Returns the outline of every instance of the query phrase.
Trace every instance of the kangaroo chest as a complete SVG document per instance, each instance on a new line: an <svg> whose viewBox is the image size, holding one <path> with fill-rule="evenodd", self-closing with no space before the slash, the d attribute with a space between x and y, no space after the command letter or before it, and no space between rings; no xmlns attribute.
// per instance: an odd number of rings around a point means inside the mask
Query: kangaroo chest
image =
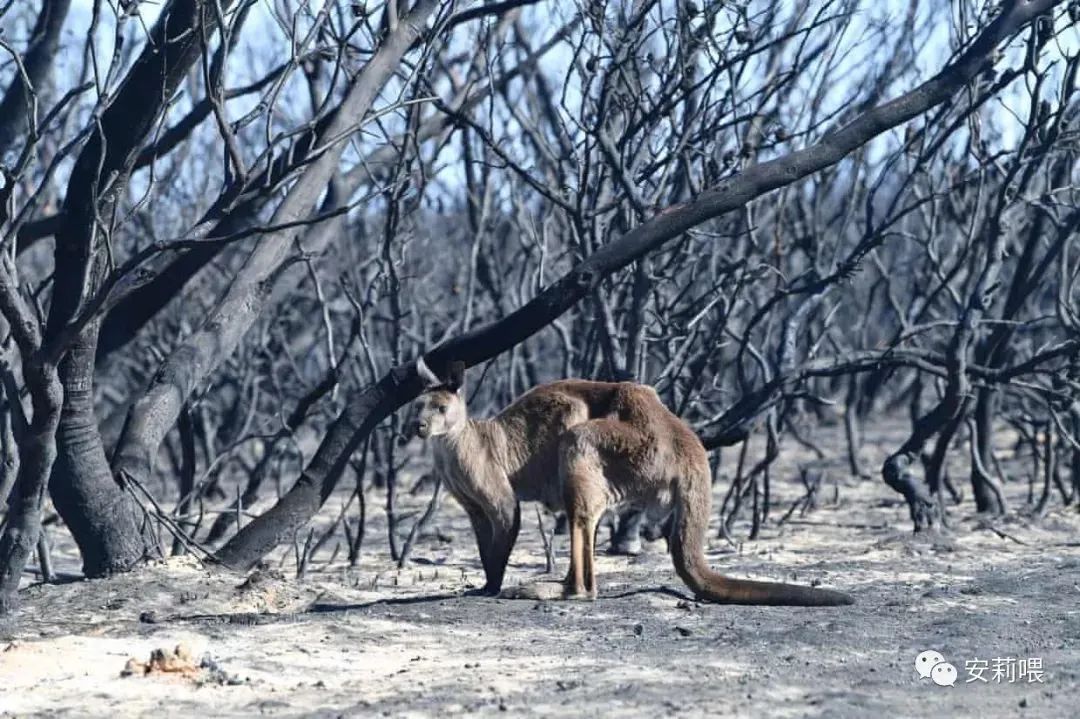
<svg viewBox="0 0 1080 719"><path fill-rule="evenodd" d="M500 496L509 491L506 475L488 453L481 448L454 445L446 441L441 441L436 444L434 455L435 470L442 479L448 491L460 501L475 504L487 505L492 497Z"/></svg>
<svg viewBox="0 0 1080 719"><path fill-rule="evenodd" d="M445 440L436 443L433 455L435 471L443 480L445 486L458 500L482 504L491 497L510 491L518 501L540 501L552 509L561 508L561 484L558 480L557 458L554 451L539 452L522 462L517 461L499 462L482 448L457 445Z"/></svg>
<svg viewBox="0 0 1080 719"><path fill-rule="evenodd" d="M452 451L447 447L445 442L436 442L434 454L434 465L437 475L441 477L448 490L452 493L460 496L463 492L472 482L456 453Z"/></svg>

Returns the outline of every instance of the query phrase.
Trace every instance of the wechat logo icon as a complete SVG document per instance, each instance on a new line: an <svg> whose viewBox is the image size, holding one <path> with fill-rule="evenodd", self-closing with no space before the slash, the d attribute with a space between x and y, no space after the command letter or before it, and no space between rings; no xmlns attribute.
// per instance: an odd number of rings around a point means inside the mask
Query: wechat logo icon
<svg viewBox="0 0 1080 719"><path fill-rule="evenodd" d="M915 669L921 679L930 679L935 684L942 687L949 686L955 686L958 672L955 666L945 660L944 656L940 652L933 650L925 650L918 654L915 660Z"/></svg>

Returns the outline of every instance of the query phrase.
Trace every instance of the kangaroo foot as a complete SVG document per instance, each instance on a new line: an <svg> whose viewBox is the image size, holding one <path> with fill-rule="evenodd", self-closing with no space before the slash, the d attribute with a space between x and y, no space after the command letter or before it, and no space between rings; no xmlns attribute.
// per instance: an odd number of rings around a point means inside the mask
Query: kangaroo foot
<svg viewBox="0 0 1080 719"><path fill-rule="evenodd" d="M501 598L514 599L526 599L544 601L558 600L564 598L565 588L563 582L553 581L538 581L509 588L502 592Z"/></svg>
<svg viewBox="0 0 1080 719"><path fill-rule="evenodd" d="M563 598L567 600L580 601L593 601L597 599L597 592L595 589L591 591L583 590L577 590L570 588L564 588Z"/></svg>

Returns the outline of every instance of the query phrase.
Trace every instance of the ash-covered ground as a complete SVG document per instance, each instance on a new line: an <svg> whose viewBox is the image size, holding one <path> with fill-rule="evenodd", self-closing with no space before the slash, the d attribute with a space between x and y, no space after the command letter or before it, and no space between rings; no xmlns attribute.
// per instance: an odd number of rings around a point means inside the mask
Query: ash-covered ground
<svg viewBox="0 0 1080 719"><path fill-rule="evenodd" d="M663 540L651 544L640 558L600 556L601 597L596 602L551 602L463 597L464 588L481 582L479 562L466 518L453 501L446 501L407 568L396 571L385 552L385 519L370 501L367 545L359 567L318 559L302 581L296 580L291 548L285 548L253 578L204 567L190 557L169 559L112 579L28 586L19 613L0 628L0 716L391 716L484 715L843 717L890 716L1073 717L1080 700L1080 512L1057 504L1041 519L1025 514L1026 482L1008 484L1015 511L1008 518L986 519L972 515L969 503L952 510L949 532L913 538L903 502L878 480L852 478L838 459L830 468L815 511L766 527L759 541L735 544L711 538L710 562L733 576L816 583L850 592L856 605L825 609L718 606L695 602L673 574ZM533 508L526 506L507 585L533 581L544 572L544 551ZM803 494L795 475L810 453L790 444L774 474L775 519ZM915 673L915 656L934 649L957 668L956 685L941 687ZM900 427L871 430L864 460L872 468L899 439ZM77 557L54 529L60 569L77 569ZM142 668L157 648L177 671ZM567 538L556 537L558 572L565 571ZM321 522L336 515L344 496L329 502ZM423 495L405 500L415 510L427 503ZM1005 468L1023 466L1002 449ZM121 676L132 657L140 668L135 674ZM970 681L985 660L984 680ZM736 523L736 536L746 537L747 526Z"/></svg>

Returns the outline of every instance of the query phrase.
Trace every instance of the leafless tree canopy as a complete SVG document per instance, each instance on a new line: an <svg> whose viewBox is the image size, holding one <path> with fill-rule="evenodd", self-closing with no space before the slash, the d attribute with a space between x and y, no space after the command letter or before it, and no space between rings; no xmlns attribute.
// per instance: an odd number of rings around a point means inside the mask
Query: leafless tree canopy
<svg viewBox="0 0 1080 719"><path fill-rule="evenodd" d="M887 484L906 501L915 531L941 529L957 501L994 515L1080 502L1080 229L1078 71L1080 3L1049 0L874 2L866 0L598 0L552 1L172 0L153 6L134 0L0 0L0 501L0 612L11 605L28 560L49 574L41 521L58 522L76 541L88 576L127 570L145 558L188 551L245 569L285 542L297 544L299 570L338 545L354 563L365 541L386 541L401 564L438 505L438 489L423 517L397 517L395 493L416 455L400 445L404 406L422 390L414 359L438 368L465 361L473 410L485 415L538 383L568 376L649 382L711 449L735 448L722 526L750 515L753 531L770 520L770 467L784 443L812 444L816 425L843 423L850 473ZM883 415L903 418L909 430L881 467L860 458L861 425ZM992 451L994 435L1006 428L1031 448L1031 476L1005 476ZM373 485L384 489L389 537L364 539L364 515ZM307 527L333 491L352 494L325 535ZM1031 480L1030 507L1007 507L1002 486ZM967 452L971 476L949 476L946 459ZM764 459L745 462L747 440L765 438Z"/></svg>

